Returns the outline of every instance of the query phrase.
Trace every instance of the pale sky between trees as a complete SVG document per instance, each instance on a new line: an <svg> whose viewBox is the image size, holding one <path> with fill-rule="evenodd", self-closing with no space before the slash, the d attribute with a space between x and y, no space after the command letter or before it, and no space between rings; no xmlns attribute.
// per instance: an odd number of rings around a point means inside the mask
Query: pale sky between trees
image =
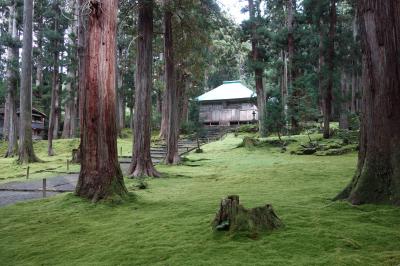
<svg viewBox="0 0 400 266"><path fill-rule="evenodd" d="M246 6L246 1L236 0L219 0L217 1L219 5L219 6L231 16L237 24L240 24L243 20L248 19L248 13L241 13L242 8Z"/></svg>

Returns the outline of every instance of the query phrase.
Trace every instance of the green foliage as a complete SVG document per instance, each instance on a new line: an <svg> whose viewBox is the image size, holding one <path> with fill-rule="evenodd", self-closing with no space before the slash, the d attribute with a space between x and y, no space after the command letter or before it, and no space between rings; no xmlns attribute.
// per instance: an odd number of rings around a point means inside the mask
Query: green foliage
<svg viewBox="0 0 400 266"><path fill-rule="evenodd" d="M360 118L358 114L350 114L349 117L349 128L352 130L359 130L360 128Z"/></svg>
<svg viewBox="0 0 400 266"><path fill-rule="evenodd" d="M239 126L236 130L235 128L235 132L240 133L255 133L259 131L259 127L258 124L245 124L247 125L243 125Z"/></svg>
<svg viewBox="0 0 400 266"><path fill-rule="evenodd" d="M284 112L282 104L278 99L279 98L271 98L267 103L266 110L265 123L267 131L269 134L274 133L278 134L278 136L280 136L285 126L285 119Z"/></svg>

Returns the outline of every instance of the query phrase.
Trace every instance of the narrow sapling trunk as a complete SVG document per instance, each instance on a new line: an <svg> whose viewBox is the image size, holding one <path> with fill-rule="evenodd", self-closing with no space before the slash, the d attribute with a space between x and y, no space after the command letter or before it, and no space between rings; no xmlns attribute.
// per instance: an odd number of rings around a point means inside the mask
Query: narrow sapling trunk
<svg viewBox="0 0 400 266"><path fill-rule="evenodd" d="M118 160L117 145L116 106L116 79L115 62L117 10L118 0L109 0L107 1L90 1L88 6L84 4L80 8L89 8L90 12L82 11L89 17L86 25L81 28L86 30L80 33L80 38L84 38L83 44L85 48L83 56L80 60L80 66L84 67L84 74L80 90L81 152L81 169L76 190L77 195L91 200L95 202L105 199L110 199L115 196L124 197L127 192Z"/></svg>
<svg viewBox="0 0 400 266"><path fill-rule="evenodd" d="M133 148L133 157L129 172L134 177L144 177L142 176L158 177L159 173L155 169L152 162L150 150L151 142L151 103L152 81L152 62L153 58L152 54L153 26L153 1L144 0L139 2L138 21L138 33L140 37L137 41L137 53L138 51L137 61L135 101L135 112Z"/></svg>
<svg viewBox="0 0 400 266"><path fill-rule="evenodd" d="M40 161L36 156L34 152L32 137L32 28L33 6L33 0L24 0L24 9L23 22L24 26L21 71L20 107L20 129L19 133L20 137L19 141L19 163L31 163Z"/></svg>
<svg viewBox="0 0 400 266"><path fill-rule="evenodd" d="M58 46L58 41L55 41L54 45L53 60L52 84L51 99L51 103L49 120L48 135L48 156L54 156L53 143L54 132L56 129L56 120L58 115L57 112L57 102L59 91L58 93L59 85L59 68L58 64L59 58L59 53L57 48ZM57 31L58 29L58 21L59 20L55 19L54 26L54 30ZM55 9L58 9L58 6L55 6Z"/></svg>
<svg viewBox="0 0 400 266"><path fill-rule="evenodd" d="M324 35L322 21L321 17L318 21L317 27L319 32L319 48L318 73L318 85L319 99L319 103L320 113L323 115L325 111L323 110L325 110L324 105L325 107L324 98L324 78L323 69L325 61L324 52Z"/></svg>
<svg viewBox="0 0 400 266"><path fill-rule="evenodd" d="M400 110L399 106L400 100L400 19L400 2L396 0L377 1L369 0L359 0L358 5L359 26L361 31L363 61L363 99L361 121L361 134L358 167L352 181L337 197L337 199L348 199L352 204L383 203L400 205Z"/></svg>

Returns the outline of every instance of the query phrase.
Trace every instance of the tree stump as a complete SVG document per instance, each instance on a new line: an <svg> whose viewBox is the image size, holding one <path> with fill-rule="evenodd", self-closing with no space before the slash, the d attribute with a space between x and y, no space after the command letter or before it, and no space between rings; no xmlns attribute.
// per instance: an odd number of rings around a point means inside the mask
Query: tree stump
<svg viewBox="0 0 400 266"><path fill-rule="evenodd" d="M282 222L276 214L270 204L266 204L265 206L248 209L239 204L239 196L231 195L221 201L219 210L216 214L215 218L212 224L213 229L216 231L243 232L252 237L256 237L260 232L271 231L279 228L283 226Z"/></svg>

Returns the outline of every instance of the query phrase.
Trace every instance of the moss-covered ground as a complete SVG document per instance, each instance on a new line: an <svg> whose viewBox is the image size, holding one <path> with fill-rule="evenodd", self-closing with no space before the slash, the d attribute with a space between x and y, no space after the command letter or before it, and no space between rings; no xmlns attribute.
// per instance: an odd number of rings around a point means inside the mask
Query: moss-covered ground
<svg viewBox="0 0 400 266"><path fill-rule="evenodd" d="M279 149L266 146L252 149L236 148L241 141L240 137L229 136L223 140L206 145L202 154L190 154L184 165L171 167L158 166L158 170L164 174L164 178L148 180L149 189L132 191L131 199L121 205L103 204L92 204L71 194L66 194L43 200L21 203L0 209L0 265L395 265L400 265L400 209L395 207L370 205L355 207L343 202L331 202L331 198L350 181L356 165L356 153L328 157L291 155L287 152L281 154ZM284 223L284 228L256 239L229 236L224 233L213 234L210 223L218 207L220 199L230 194L239 194L242 203L248 208L271 203ZM128 188L132 189L137 181L126 180ZM59 156L60 163L67 158ZM56 145L68 146L58 141ZM128 152L130 147L128 142L126 148Z"/></svg>

